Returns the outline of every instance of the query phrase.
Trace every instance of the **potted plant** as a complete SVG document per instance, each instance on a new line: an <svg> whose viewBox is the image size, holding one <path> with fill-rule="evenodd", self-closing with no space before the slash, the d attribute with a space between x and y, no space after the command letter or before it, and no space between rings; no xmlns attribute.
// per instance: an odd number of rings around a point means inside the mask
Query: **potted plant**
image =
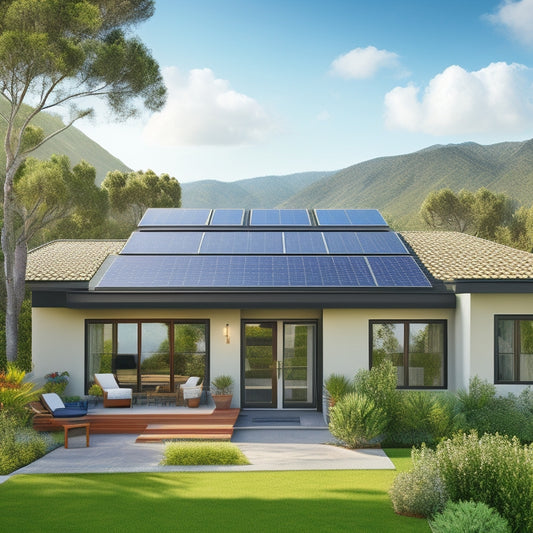
<svg viewBox="0 0 533 533"><path fill-rule="evenodd" d="M103 396L103 392L100 386L96 384L92 384L88 391L89 398L90 397L94 402L94 406L96 407Z"/></svg>
<svg viewBox="0 0 533 533"><path fill-rule="evenodd" d="M69 374L67 371L61 372L56 371L45 375L46 382L44 386L45 393L56 393L61 396L64 392L69 381Z"/></svg>
<svg viewBox="0 0 533 533"><path fill-rule="evenodd" d="M211 388L211 394L215 403L216 409L229 409L232 401L232 396L233 378L228 375L220 375L211 381L212 390Z"/></svg>

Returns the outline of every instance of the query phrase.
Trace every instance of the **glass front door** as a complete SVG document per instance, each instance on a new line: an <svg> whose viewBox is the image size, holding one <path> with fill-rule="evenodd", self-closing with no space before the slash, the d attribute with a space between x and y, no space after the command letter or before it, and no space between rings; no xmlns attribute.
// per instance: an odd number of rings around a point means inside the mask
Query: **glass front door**
<svg viewBox="0 0 533 533"><path fill-rule="evenodd" d="M316 356L316 323L271 321L267 322L246 322L243 327L242 407L255 408L303 408L316 406L315 382Z"/></svg>

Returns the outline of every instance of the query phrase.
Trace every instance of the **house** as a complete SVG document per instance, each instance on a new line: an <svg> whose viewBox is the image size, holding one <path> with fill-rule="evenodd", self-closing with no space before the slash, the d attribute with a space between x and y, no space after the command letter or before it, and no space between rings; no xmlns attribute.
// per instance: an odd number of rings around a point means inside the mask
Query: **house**
<svg viewBox="0 0 533 533"><path fill-rule="evenodd" d="M149 209L128 241L54 241L30 252L26 279L32 295L34 377L58 370L70 372L69 394L86 394L96 372L115 372L120 383L137 391L172 390L191 375L203 376L205 386L217 375L230 374L235 380L233 407L321 409L323 379L333 372L351 376L387 357L397 368L399 388L439 390L463 388L476 375L495 384L499 393L517 392L533 382L533 255L468 235L452 232L393 232L377 210L309 209Z"/></svg>

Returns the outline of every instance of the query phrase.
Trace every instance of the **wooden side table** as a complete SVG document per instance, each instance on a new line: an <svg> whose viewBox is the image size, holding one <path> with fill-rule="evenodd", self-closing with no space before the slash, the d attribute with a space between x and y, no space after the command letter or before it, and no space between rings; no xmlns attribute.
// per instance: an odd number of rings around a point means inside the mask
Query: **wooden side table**
<svg viewBox="0 0 533 533"><path fill-rule="evenodd" d="M86 430L86 446L89 447L90 429L90 424L91 423L87 422L85 423L67 424L63 425L64 429L64 442L65 442L64 446L67 450L68 448L68 432L70 429L81 428L85 428Z"/></svg>

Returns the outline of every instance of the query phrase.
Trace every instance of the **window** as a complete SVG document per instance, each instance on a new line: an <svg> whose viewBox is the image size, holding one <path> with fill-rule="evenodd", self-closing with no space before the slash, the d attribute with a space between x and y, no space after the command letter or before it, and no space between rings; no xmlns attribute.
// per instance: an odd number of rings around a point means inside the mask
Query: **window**
<svg viewBox="0 0 533 533"><path fill-rule="evenodd" d="M115 373L121 386L130 387L136 392L154 391L154 389L172 391L191 376L198 376L207 382L208 354L208 321L148 320L131 320L127 321L111 320L93 321L86 321L86 359L87 363L86 384L87 388L93 383L95 373Z"/></svg>
<svg viewBox="0 0 533 533"><path fill-rule="evenodd" d="M447 384L447 344L446 321L442 320L428 321L393 320L389 321L370 321L370 366L379 365L382 361L390 360L397 369L398 387L403 388L445 388Z"/></svg>
<svg viewBox="0 0 533 533"><path fill-rule="evenodd" d="M533 383L533 316L495 316L495 383Z"/></svg>

